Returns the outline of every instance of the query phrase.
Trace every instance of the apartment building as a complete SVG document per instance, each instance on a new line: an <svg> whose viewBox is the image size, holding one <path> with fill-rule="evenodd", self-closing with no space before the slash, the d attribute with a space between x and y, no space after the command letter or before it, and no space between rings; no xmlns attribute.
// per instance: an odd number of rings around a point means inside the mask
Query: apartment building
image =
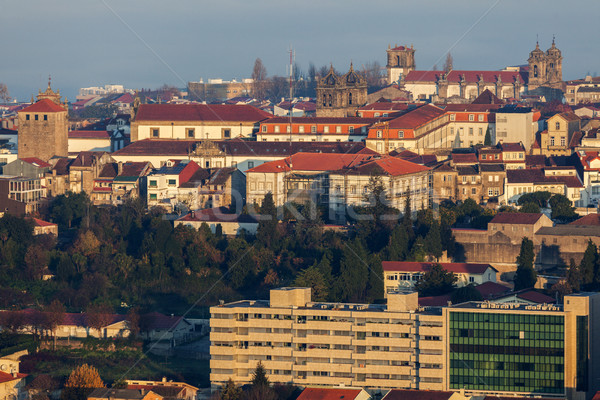
<svg viewBox="0 0 600 400"><path fill-rule="evenodd" d="M409 389L463 392L467 394L502 396L528 396L587 400L600 389L599 370L599 347L592 339L599 329L597 311L600 306L600 293L582 293L564 296L564 305L480 302L470 302L438 308L419 308L417 294L389 294L387 305L316 303L311 301L310 288L279 288L270 291L270 301L240 301L211 307L210 378L214 388L224 385L230 379L239 384L249 383L259 360L264 366L271 382L299 385L348 386L370 389Z"/></svg>
<svg viewBox="0 0 600 400"><path fill-rule="evenodd" d="M230 378L240 385L251 381L253 371L259 361L264 365L271 382L301 385L350 386L368 388L405 388L435 390L443 390L443 324L440 312L415 312L418 307L417 293L389 295L387 305L324 303L312 303L310 288L279 288L270 291L270 301L240 301L211 308L211 344L210 379L213 386L222 386Z"/></svg>

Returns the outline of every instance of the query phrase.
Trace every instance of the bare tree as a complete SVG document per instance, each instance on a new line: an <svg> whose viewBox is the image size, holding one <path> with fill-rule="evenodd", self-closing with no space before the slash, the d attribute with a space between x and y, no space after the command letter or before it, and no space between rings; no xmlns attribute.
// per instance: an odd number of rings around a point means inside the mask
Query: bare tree
<svg viewBox="0 0 600 400"><path fill-rule="evenodd" d="M443 66L443 70L446 72L450 72L453 68L453 58L450 52L448 52Z"/></svg>
<svg viewBox="0 0 600 400"><path fill-rule="evenodd" d="M265 88L265 97L274 102L279 102L283 98L287 97L289 92L289 83L287 78L278 76L274 76L266 83L268 83Z"/></svg>
<svg viewBox="0 0 600 400"><path fill-rule="evenodd" d="M266 88L267 84L267 71L261 59L257 58L255 61L251 77L252 77L254 86L253 95L256 99L263 100L265 97Z"/></svg>
<svg viewBox="0 0 600 400"><path fill-rule="evenodd" d="M370 92L375 91L379 89L383 86L384 78L383 69L377 61L368 63L363 66L362 72L367 82L368 87Z"/></svg>
<svg viewBox="0 0 600 400"><path fill-rule="evenodd" d="M7 86L3 83L0 83L0 101L5 102L9 102L11 99Z"/></svg>

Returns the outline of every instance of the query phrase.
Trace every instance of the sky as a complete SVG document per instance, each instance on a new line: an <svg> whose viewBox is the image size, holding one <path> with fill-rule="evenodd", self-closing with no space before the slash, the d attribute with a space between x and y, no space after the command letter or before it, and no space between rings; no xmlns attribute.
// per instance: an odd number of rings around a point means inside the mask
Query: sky
<svg viewBox="0 0 600 400"><path fill-rule="evenodd" d="M182 88L190 81L220 77L225 80L249 78L256 58L261 58L269 76L286 74L290 46L294 49L296 61L305 72L311 62L317 67L332 64L339 71L347 71L351 61L358 70L365 64L376 61L385 66L387 45L414 45L417 69L431 69L433 65L442 66L448 52L453 55L455 69L500 69L506 66L525 64L538 36L543 51L550 47L554 35L563 56L563 79L573 79L600 72L599 0L577 0L575 10L572 2L553 0L301 0L170 0L0 0L0 35L3 49L0 61L0 81L6 84L12 96L23 102L48 85L48 75L52 75L52 86L73 101L80 87L122 84L127 88L157 88L166 83Z"/></svg>

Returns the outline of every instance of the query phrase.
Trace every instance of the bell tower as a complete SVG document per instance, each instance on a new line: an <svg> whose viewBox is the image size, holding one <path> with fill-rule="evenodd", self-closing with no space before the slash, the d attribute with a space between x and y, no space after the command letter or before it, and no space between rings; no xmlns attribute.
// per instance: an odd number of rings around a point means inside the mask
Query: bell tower
<svg viewBox="0 0 600 400"><path fill-rule="evenodd" d="M387 76L389 85L396 83L404 76L415 69L415 60L414 55L415 51L412 45L410 47L406 46L401 46L395 45L395 47L388 46L387 53Z"/></svg>

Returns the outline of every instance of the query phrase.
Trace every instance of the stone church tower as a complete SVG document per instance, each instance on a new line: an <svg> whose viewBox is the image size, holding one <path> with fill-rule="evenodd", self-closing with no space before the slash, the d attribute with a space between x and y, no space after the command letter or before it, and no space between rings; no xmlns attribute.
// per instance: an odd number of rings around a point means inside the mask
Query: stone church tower
<svg viewBox="0 0 600 400"><path fill-rule="evenodd" d="M39 91L36 102L18 112L19 127L18 132L18 158L34 157L46 161L55 156L66 157L68 153L68 104L66 100L62 104L59 90L55 92L51 89L50 80L46 91Z"/></svg>
<svg viewBox="0 0 600 400"><path fill-rule="evenodd" d="M389 85L399 82L401 76L405 76L416 68L414 55L415 51L412 44L410 48L403 46L396 46L392 48L388 45L387 54L387 79L388 85Z"/></svg>
<svg viewBox="0 0 600 400"><path fill-rule="evenodd" d="M561 51L557 48L553 38L552 46L544 53L540 48L538 43L536 43L536 48L531 52L528 60L529 68L529 73L528 90L533 90L539 87L548 87L558 89L562 88L562 59Z"/></svg>
<svg viewBox="0 0 600 400"><path fill-rule="evenodd" d="M316 117L337 117L356 116L359 107L363 106L367 101L367 83L365 78L354 70L352 63L349 72L342 76L338 76L331 65L329 73L318 82L316 90L317 104Z"/></svg>

